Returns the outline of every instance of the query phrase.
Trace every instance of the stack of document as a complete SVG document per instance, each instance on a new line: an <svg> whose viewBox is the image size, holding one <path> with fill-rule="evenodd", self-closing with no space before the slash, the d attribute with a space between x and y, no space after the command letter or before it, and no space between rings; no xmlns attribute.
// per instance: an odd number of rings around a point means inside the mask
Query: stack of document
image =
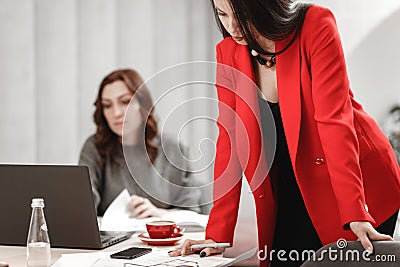
<svg viewBox="0 0 400 267"><path fill-rule="evenodd" d="M200 258L198 254L176 257L169 257L166 250L152 249L154 250L150 253L132 260L127 260L113 259L108 256L115 252L100 252L90 253L68 254L63 254L59 260L52 267L68 267L72 266L77 267L105 267L103 266L112 267L144 267L149 266L153 267L176 266L199 267L211 267L228 266L236 260L232 258L224 258L219 255L215 256Z"/></svg>
<svg viewBox="0 0 400 267"><path fill-rule="evenodd" d="M201 232L205 231L205 228L207 224L209 216L207 215L199 214L193 211L183 210L175 210L177 211L173 211L169 212L163 216L162 216L161 220L168 220L176 222L180 227L185 229L186 232Z"/></svg>
<svg viewBox="0 0 400 267"><path fill-rule="evenodd" d="M199 214L195 212L186 210L176 210L168 212L168 213L160 218L154 217L143 219L129 218L130 213L128 209L128 205L130 201L130 196L128 190L123 190L110 205L105 212L101 221L100 230L105 231L132 231L145 232L146 230L145 224L150 221L159 220L170 220L175 222L187 232L197 232L204 231L208 220L208 215Z"/></svg>

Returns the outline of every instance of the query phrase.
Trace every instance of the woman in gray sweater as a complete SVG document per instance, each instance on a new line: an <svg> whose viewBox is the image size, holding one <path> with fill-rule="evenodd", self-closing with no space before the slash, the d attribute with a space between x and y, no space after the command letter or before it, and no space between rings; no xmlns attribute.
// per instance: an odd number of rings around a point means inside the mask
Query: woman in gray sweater
<svg viewBox="0 0 400 267"><path fill-rule="evenodd" d="M199 211L200 191L195 187L184 148L169 138L158 134L157 123L154 117L152 99L140 76L136 71L129 69L121 69L113 72L106 76L101 83L95 105L94 120L97 127L96 133L87 139L81 151L79 164L88 166L90 174L95 205L98 215L102 215L112 201L123 189L127 189L131 195L131 201L129 207L132 217L142 218L153 216L162 216L169 208L181 208Z"/></svg>

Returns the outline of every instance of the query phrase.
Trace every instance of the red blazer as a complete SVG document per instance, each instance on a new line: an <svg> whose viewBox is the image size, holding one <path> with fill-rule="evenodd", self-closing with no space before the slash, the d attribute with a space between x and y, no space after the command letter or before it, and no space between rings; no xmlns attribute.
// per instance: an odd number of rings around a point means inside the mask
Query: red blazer
<svg viewBox="0 0 400 267"><path fill-rule="evenodd" d="M276 57L276 70L278 91L281 113L293 169L308 212L315 228L323 244L335 242L340 238L355 240L355 235L349 230L344 230L344 226L352 221L369 221L375 226L381 224L400 208L400 180L399 167L389 142L376 123L354 99L350 89L342 47L335 20L331 12L323 7L311 6L307 13L300 35L286 51ZM217 86L219 105L217 152L215 162L214 203L206 230L206 238L211 238L218 242L233 242L234 229L236 224L241 188L241 179L243 172L252 189L256 207L259 244L260 250L266 245L271 249L276 217L276 205L267 171L266 157L262 142L259 109L252 65L247 46L239 45L231 38L226 38L217 45L217 61L222 64L217 66ZM283 50L289 39L275 42L276 51Z"/></svg>

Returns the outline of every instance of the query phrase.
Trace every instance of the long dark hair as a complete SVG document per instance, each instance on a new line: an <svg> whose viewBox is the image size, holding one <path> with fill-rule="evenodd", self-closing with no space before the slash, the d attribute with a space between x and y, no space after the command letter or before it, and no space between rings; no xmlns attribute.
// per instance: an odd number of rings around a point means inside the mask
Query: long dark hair
<svg viewBox="0 0 400 267"><path fill-rule="evenodd" d="M298 2L295 0L228 0L236 16L237 22L245 40L250 48L253 49L262 54L269 55L273 55L280 54L288 48L297 37L300 32L305 16L310 4ZM264 50L254 37L251 27L253 27L261 34L265 37L273 41L282 40L294 34L291 40L285 48L280 51L273 52ZM224 38L230 36L223 26L219 19L213 0L210 0L213 8L217 24Z"/></svg>
<svg viewBox="0 0 400 267"><path fill-rule="evenodd" d="M114 71L106 76L102 81L99 87L97 98L94 104L96 108L93 117L97 128L95 138L95 144L100 153L101 157L100 164L104 163L106 158L109 157L113 162L113 156L121 144L120 143L119 138L110 128L105 118L101 98L105 86L116 81L123 81L127 87L138 100L143 118L147 118L145 125L145 142L146 150L151 162L153 163L158 152L158 146L152 141L157 135L157 124L153 112L153 104L150 93L144 84L142 79L136 71L131 69L123 69Z"/></svg>

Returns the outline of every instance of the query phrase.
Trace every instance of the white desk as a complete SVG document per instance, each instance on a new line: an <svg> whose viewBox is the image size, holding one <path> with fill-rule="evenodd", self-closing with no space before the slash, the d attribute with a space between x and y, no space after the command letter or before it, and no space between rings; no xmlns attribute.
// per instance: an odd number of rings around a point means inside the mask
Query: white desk
<svg viewBox="0 0 400 267"><path fill-rule="evenodd" d="M10 267L26 267L26 246L0 246L0 261L4 261L8 263ZM149 247L153 247L155 246L150 246L144 243L137 238L137 234L135 234L129 239L114 245L106 248L100 251L119 251L127 248L133 246ZM60 258L61 254L78 253L91 252L95 252L99 250L75 249L55 248L51 248L51 252L52 256L51 263L54 263ZM186 239L204 239L204 233L185 233L183 239L177 243L172 246L158 246L158 248L164 249L168 250L168 251L182 243Z"/></svg>
<svg viewBox="0 0 400 267"><path fill-rule="evenodd" d="M10 267L26 267L26 246L0 246L0 261L4 261L8 263ZM149 247L153 247L155 246L150 246L144 243L137 238L137 234L135 234L129 239L114 245L106 248L100 251L119 251L127 248L133 246ZM61 254L77 253L94 252L99 250L75 249L55 248L51 248L51 252L52 256L51 261L52 264L56 262L61 256ZM184 233L182 240L172 246L157 246L157 248L165 249L169 251L178 246L186 239L204 239L204 232L198 233ZM235 266L255 266L258 264L253 260L251 265L248 261L240 263L235 264Z"/></svg>

